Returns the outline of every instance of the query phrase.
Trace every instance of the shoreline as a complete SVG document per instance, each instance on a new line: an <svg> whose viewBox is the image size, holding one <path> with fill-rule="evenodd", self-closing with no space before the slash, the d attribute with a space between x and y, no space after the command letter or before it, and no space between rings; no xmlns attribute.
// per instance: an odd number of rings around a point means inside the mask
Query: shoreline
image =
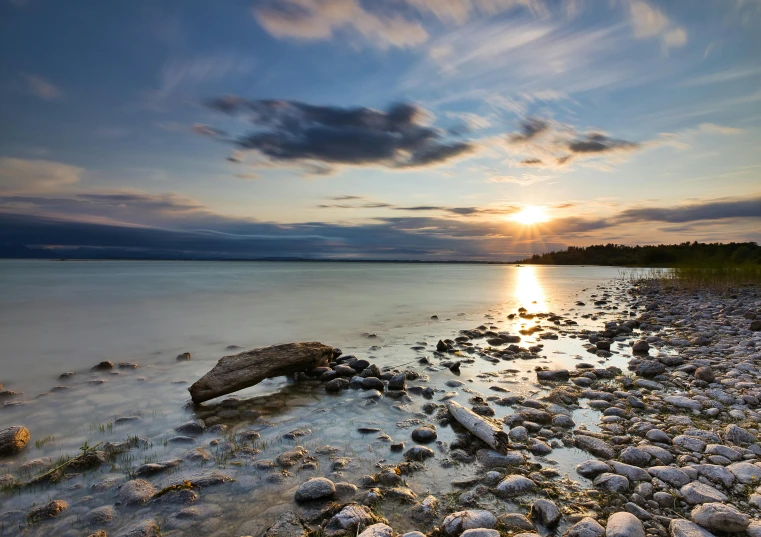
<svg viewBox="0 0 761 537"><path fill-rule="evenodd" d="M290 499L266 516L267 526L239 522L237 532L250 528L254 534L298 536L320 527L326 536L354 534L368 525L376 537L390 530L371 524L387 519L396 534L420 528L430 535L455 536L468 529L499 530L505 534L564 531L571 537L595 537L612 513L630 513L612 518L632 535L679 536L699 530L670 520L694 520L709 530L721 530L712 520L734 520L751 537L758 535L758 524L748 529L744 515L758 519L761 508L761 445L758 440L761 332L753 331L741 308L759 316L761 305L757 288L740 289L736 298L692 290L668 291L649 281L631 286L618 280L596 291L611 316L626 311L628 316L591 333L574 328L570 315L516 315L529 326L514 344L485 325L441 340L432 357L421 356L416 367L361 375L371 362L345 381L304 379L290 395L322 394L332 381L340 395L317 395L318 404L359 394L354 404L378 406L389 399L389 412L407 413L409 425L394 431L382 427L363 427L378 437L378 453L368 457L375 472L350 481L351 468L362 455L346 456L348 450L307 444L312 431L288 430L287 450L268 460L257 456L273 449L262 440L270 426L245 432L234 424L258 419L278 395L248 399L228 398L195 411L196 419L176 426L188 449L181 458L132 465L132 479L112 477L114 484L93 483L96 501L82 504L80 493L55 499L60 483L40 493L54 501L28 509L6 511L7 495L0 496L0 519L6 529L14 528L22 514L30 536L56 528L57 535L87 535L85 528L99 526L93 511L109 511L110 519L101 523L110 535L153 535L158 525L178 535L229 535L216 510L237 496L221 493L216 504L207 501L205 492L247 480L250 464L231 464L246 458ZM499 371L511 363L534 366L553 337L585 341L590 362L629 358L629 369L579 364L572 368L543 367L537 374L544 388L534 396L505 396L518 374ZM498 422L510 435L510 451L498 454L457 426L445 405L448 395L458 389L470 395L467 406L487 420L505 409L512 411ZM144 442L138 434L132 443L84 450L90 468L121 464L118 460ZM491 385L483 393L458 380L449 367L459 361L465 371L473 364L494 366L480 372ZM425 475L442 469L464 477L451 483L450 494L424 495ZM549 457L580 450L590 453L578 469L568 467L566 479ZM187 465L196 479L157 489L155 476L169 475ZM135 501L142 520L132 529L118 512ZM2 469L14 469L0 458L0 484L12 491L16 477ZM573 419L580 410L594 414L595 423L577 425ZM422 520L402 528L389 510ZM411 447L387 464L400 440ZM699 507L706 499L740 508ZM332 371L357 363L340 356ZM85 479L81 467L63 480ZM634 341L643 352L624 354ZM520 347L528 340L536 340L530 349ZM283 414L297 423L305 418ZM532 330L538 320L544 330ZM197 534L194 526L209 528Z"/></svg>

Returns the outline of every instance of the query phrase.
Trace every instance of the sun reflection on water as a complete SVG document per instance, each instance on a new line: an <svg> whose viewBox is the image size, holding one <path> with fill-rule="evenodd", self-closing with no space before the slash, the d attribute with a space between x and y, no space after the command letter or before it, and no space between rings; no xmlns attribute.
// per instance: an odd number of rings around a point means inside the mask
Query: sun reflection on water
<svg viewBox="0 0 761 537"><path fill-rule="evenodd" d="M544 290L540 282L540 276L536 267L530 266L516 267L516 280L515 297L518 302L518 306L522 306L530 312L537 312L544 311L546 306Z"/></svg>

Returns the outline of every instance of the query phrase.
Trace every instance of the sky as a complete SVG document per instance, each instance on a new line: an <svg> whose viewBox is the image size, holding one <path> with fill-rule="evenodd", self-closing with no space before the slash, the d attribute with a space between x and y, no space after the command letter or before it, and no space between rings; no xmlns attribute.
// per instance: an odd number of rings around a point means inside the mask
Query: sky
<svg viewBox="0 0 761 537"><path fill-rule="evenodd" d="M573 245L761 241L761 0L244 0L204 1L0 0L0 250L22 246L76 255L248 258L271 257L508 261Z"/></svg>

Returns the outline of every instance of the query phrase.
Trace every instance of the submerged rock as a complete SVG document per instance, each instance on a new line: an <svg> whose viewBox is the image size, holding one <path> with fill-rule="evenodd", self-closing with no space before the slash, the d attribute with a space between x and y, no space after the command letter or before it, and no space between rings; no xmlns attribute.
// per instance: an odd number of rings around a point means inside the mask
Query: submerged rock
<svg viewBox="0 0 761 537"><path fill-rule="evenodd" d="M295 499L300 502L318 500L318 499L329 498L336 494L335 484L330 480L325 478L317 477L308 480L300 485L295 494Z"/></svg>
<svg viewBox="0 0 761 537"><path fill-rule="evenodd" d="M0 431L0 456L13 455L23 450L30 440L30 435L29 431L26 427L17 425L5 428Z"/></svg>
<svg viewBox="0 0 761 537"><path fill-rule="evenodd" d="M447 536L452 537L460 535L465 530L478 528L493 529L497 523L496 517L488 511L482 510L467 510L453 513L446 517L443 521L441 527L442 532Z"/></svg>

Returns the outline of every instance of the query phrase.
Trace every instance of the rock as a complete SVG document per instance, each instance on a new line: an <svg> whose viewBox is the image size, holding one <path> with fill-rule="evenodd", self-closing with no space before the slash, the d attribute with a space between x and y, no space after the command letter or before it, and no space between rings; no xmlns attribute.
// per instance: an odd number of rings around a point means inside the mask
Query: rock
<svg viewBox="0 0 761 537"><path fill-rule="evenodd" d="M709 530L734 533L744 532L750 523L749 517L733 506L719 503L707 503L696 507L691 512L691 517L693 522Z"/></svg>
<svg viewBox="0 0 761 537"><path fill-rule="evenodd" d="M221 358L214 368L191 386L189 390L194 403L199 403L255 385L267 378L291 375L306 370L326 365L333 356L334 348L317 342L308 343L293 343L256 349L238 354Z"/></svg>
<svg viewBox="0 0 761 537"><path fill-rule="evenodd" d="M526 531L531 531L535 530L533 523L525 516L517 513L506 513L498 517L498 525L508 530L515 531L519 530Z"/></svg>
<svg viewBox="0 0 761 537"><path fill-rule="evenodd" d="M324 533L325 537L341 537L351 535L356 535L375 522L373 515L364 507L356 504L349 504L341 509L338 513L331 518L325 526Z"/></svg>
<svg viewBox="0 0 761 537"><path fill-rule="evenodd" d="M509 475L496 486L496 494L503 497L510 498L530 493L536 488L536 484L531 480L525 477L518 475Z"/></svg>
<svg viewBox="0 0 761 537"><path fill-rule="evenodd" d="M431 449L424 446L414 446L404 453L405 459L409 461L422 461L428 458L431 458L435 456L435 453Z"/></svg>
<svg viewBox="0 0 761 537"><path fill-rule="evenodd" d="M412 440L419 443L428 443L433 442L437 437L436 429L432 426L424 426L415 429L412 431L411 436Z"/></svg>
<svg viewBox="0 0 761 537"><path fill-rule="evenodd" d="M308 537L310 533L296 513L292 511L286 511L280 515L274 524L264 532L264 537Z"/></svg>
<svg viewBox="0 0 761 537"><path fill-rule="evenodd" d="M656 466L646 469L651 475L672 486L679 488L691 482L692 481L686 473L676 468L668 466Z"/></svg>
<svg viewBox="0 0 761 537"><path fill-rule="evenodd" d="M188 435L199 435L203 434L206 430L206 426L203 420L199 419L191 420L173 429L177 432Z"/></svg>
<svg viewBox="0 0 761 537"><path fill-rule="evenodd" d="M502 454L490 449L482 449L477 451L476 455L480 464L486 468L507 467L521 464L526 461L522 455L516 451L509 451L504 454Z"/></svg>
<svg viewBox="0 0 761 537"><path fill-rule="evenodd" d="M88 526L96 526L108 524L116 517L116 513L113 507L109 506L104 506L91 510L84 518L84 523Z"/></svg>
<svg viewBox="0 0 761 537"><path fill-rule="evenodd" d="M637 482L648 482L652 479L649 473L645 470L639 467L615 461L610 461L609 465L613 468L613 472L619 475L624 476L630 481Z"/></svg>
<svg viewBox="0 0 761 537"><path fill-rule="evenodd" d="M748 431L734 424L730 424L725 428L724 435L725 440L737 445L749 445L757 442L756 437Z"/></svg>
<svg viewBox="0 0 761 537"><path fill-rule="evenodd" d="M589 517L585 517L570 528L563 535L563 537L602 537L605 533L605 528L601 525L593 518Z"/></svg>
<svg viewBox="0 0 761 537"><path fill-rule="evenodd" d="M330 480L325 478L318 477L307 480L299 486L295 494L295 499L300 502L317 500L320 499L333 497L336 493L335 484Z"/></svg>
<svg viewBox="0 0 761 537"><path fill-rule="evenodd" d="M671 537L713 537L715 536L703 528L693 523L683 519L672 519L669 525L669 532Z"/></svg>
<svg viewBox="0 0 761 537"><path fill-rule="evenodd" d="M761 467L747 462L737 462L726 467L736 478L741 484L751 484L753 483L758 484L761 480Z"/></svg>
<svg viewBox="0 0 761 537"><path fill-rule="evenodd" d="M470 529L464 531L461 535L461 537L500 537L500 532L494 529L478 528Z"/></svg>
<svg viewBox="0 0 761 537"><path fill-rule="evenodd" d="M702 409L702 404L698 401L682 396L668 396L664 398L664 401L676 407L681 408L692 410L698 410L698 411Z"/></svg>
<svg viewBox="0 0 761 537"><path fill-rule="evenodd" d="M0 456L5 456L17 454L25 448L30 439L30 435L29 431L26 427L18 425L4 428L0 430Z"/></svg>
<svg viewBox="0 0 761 537"><path fill-rule="evenodd" d="M568 381L570 377L569 371L565 369L561 369L557 370L541 370L537 371L537 380L541 381L564 382Z"/></svg>
<svg viewBox="0 0 761 537"><path fill-rule="evenodd" d="M109 370L114 368L114 363L110 361L102 361L90 369L94 371L99 370Z"/></svg>
<svg viewBox="0 0 761 537"><path fill-rule="evenodd" d="M330 393L335 393L347 388L348 388L349 382L342 378L335 378L327 382L326 382L324 386L326 391Z"/></svg>
<svg viewBox="0 0 761 537"><path fill-rule="evenodd" d="M623 493L629 490L629 480L624 476L611 473L603 473L594 479L594 486L597 488L607 492L616 493Z"/></svg>
<svg viewBox="0 0 761 537"><path fill-rule="evenodd" d="M649 463L651 456L647 453L633 446L629 446L620 453L619 457L622 462L635 466L644 467Z"/></svg>
<svg viewBox="0 0 761 537"><path fill-rule="evenodd" d="M761 320L754 320L750 323L749 328L749 330L754 331L761 331Z"/></svg>
<svg viewBox="0 0 761 537"><path fill-rule="evenodd" d="M606 459L611 459L615 457L615 451L611 445L600 439L584 435L576 435L575 442L576 447L599 457Z"/></svg>
<svg viewBox="0 0 761 537"><path fill-rule="evenodd" d="M129 481L121 486L117 494L117 499L119 503L130 506L141 505L145 503L153 497L157 491L153 485L146 481L141 479Z"/></svg>
<svg viewBox="0 0 761 537"><path fill-rule="evenodd" d="M694 377L698 380L706 382L711 383L715 382L715 375L711 367L703 366L696 369L694 373Z"/></svg>
<svg viewBox="0 0 761 537"><path fill-rule="evenodd" d="M34 523L43 520L57 517L58 515L69 507L67 502L63 500L54 500L46 505L35 508L29 511L26 516L28 521Z"/></svg>
<svg viewBox="0 0 761 537"><path fill-rule="evenodd" d="M420 502L410 508L407 512L408 517L412 520L423 525L428 525L434 522L438 516L439 508L439 502L434 496L429 495Z"/></svg>
<svg viewBox="0 0 761 537"><path fill-rule="evenodd" d="M372 389L373 390L383 391L385 387L383 381L376 377L372 376L362 378L362 388L368 390Z"/></svg>
<svg viewBox="0 0 761 537"><path fill-rule="evenodd" d="M388 387L389 390L404 390L406 386L406 376L403 372L395 375L389 380Z"/></svg>
<svg viewBox="0 0 761 537"><path fill-rule="evenodd" d="M508 434L508 438L513 442L518 443L527 443L529 436L528 430L522 426L516 426L511 429Z"/></svg>
<svg viewBox="0 0 761 537"><path fill-rule="evenodd" d="M645 537L645 531L642 522L635 516L627 512L618 512L611 515L608 519L606 529L606 537Z"/></svg>
<svg viewBox="0 0 761 537"><path fill-rule="evenodd" d="M645 437L652 442L667 444L671 444L671 438L663 431L659 429L651 429L646 432Z"/></svg>
<svg viewBox="0 0 761 537"><path fill-rule="evenodd" d="M687 503L695 505L698 504L727 501L727 496L710 486L696 481L683 486L680 490L681 495Z"/></svg>
<svg viewBox="0 0 761 537"><path fill-rule="evenodd" d="M141 521L130 526L122 530L114 536L116 537L159 537L159 524L154 520L150 519L150 520Z"/></svg>
<svg viewBox="0 0 761 537"><path fill-rule="evenodd" d="M467 510L453 513L446 517L442 523L441 528L444 535L451 537L457 536L466 530L471 529L491 529L495 528L497 521L496 517L488 511L482 510Z"/></svg>
<svg viewBox="0 0 761 537"><path fill-rule="evenodd" d="M650 347L649 343L644 340L637 340L632 346L632 352L639 354L645 354L649 351Z"/></svg>
<svg viewBox="0 0 761 537"><path fill-rule="evenodd" d="M184 352L178 355L177 354L176 360L179 361L186 361L191 360L192 357L190 352Z"/></svg>
<svg viewBox="0 0 761 537"><path fill-rule="evenodd" d="M556 526L561 518L561 512L552 501L544 499L539 499L534 502L531 508L531 516L536 518L545 526L549 528Z"/></svg>
<svg viewBox="0 0 761 537"><path fill-rule="evenodd" d="M708 444L701 439L685 435L679 435L673 438L673 444L689 451L701 453L704 451Z"/></svg>
<svg viewBox="0 0 761 537"><path fill-rule="evenodd" d="M392 528L385 524L381 523L377 523L370 526L366 528L363 532L359 534L359 537L392 537L393 533Z"/></svg>
<svg viewBox="0 0 761 537"><path fill-rule="evenodd" d="M577 465L576 472L583 477L591 479L603 473L612 471L611 466L604 462L595 459L591 459Z"/></svg>

